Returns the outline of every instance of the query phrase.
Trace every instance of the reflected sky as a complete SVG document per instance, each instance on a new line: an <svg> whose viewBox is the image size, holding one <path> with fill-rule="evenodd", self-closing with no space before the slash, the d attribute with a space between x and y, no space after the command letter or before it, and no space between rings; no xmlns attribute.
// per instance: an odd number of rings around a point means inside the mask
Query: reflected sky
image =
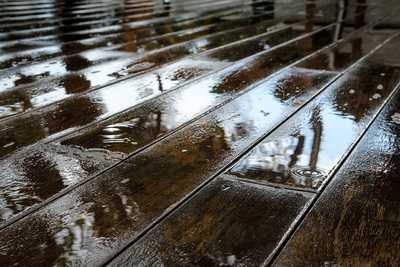
<svg viewBox="0 0 400 267"><path fill-rule="evenodd" d="M277 265L313 265L318 262L329 257L331 263L343 265L373 265L386 264L391 265L397 261L398 223L399 181L398 177L399 167L399 124L392 120L393 115L398 114L400 96L398 92L385 107L350 156L339 170L321 196L311 212L304 221L278 258ZM363 257L348 256L363 254ZM330 235L333 231L336 235ZM304 254L308 255L305 260Z"/></svg>

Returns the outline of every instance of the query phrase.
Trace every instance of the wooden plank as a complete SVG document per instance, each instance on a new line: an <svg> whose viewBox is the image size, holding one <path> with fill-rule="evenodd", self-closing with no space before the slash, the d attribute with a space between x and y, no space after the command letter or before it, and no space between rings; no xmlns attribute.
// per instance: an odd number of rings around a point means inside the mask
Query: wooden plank
<svg viewBox="0 0 400 267"><path fill-rule="evenodd" d="M334 83L321 94L310 102L254 148L247 157L240 160L237 165L227 171L225 175L237 181L263 184L264 186L273 185L267 192L275 187L283 187L287 185L287 180L282 179L284 172L291 167L290 162L291 156L284 157L280 151L300 151L298 158L305 158L318 166L323 166L329 174L340 163L338 160L346 155L355 141L365 132L367 127L373 120L396 84L400 82L400 73L397 66L385 65L385 59L392 56L393 47L397 47L400 41L400 37L397 37L367 58ZM225 209L230 210L228 214L221 213L209 214L207 210L208 205L206 201L200 202L206 209L202 210L198 207L200 199L207 198L209 189L202 189L191 199L135 242L111 263L117 265L122 265L130 263L147 265L146 257L151 256L162 264L180 265L179 259L183 259L189 265L196 266L199 255L207 256L210 265L217 265L228 256L234 255L238 265L243 264L251 266L257 266L268 261L273 255L281 241L285 239L287 233L296 222L296 218L304 212L306 202L301 202L303 209L299 208L294 215L290 205L287 211L278 209L271 211L266 207L273 207L280 204L281 200L272 198L265 200L264 205L268 215L275 219L269 220L262 218L254 220L254 227L262 227L268 234L259 233L246 235L246 238L240 238L240 234L225 236L220 244L217 240L221 232L228 231L237 224L241 225L241 219L236 216L235 201L223 204ZM376 90L374 82L382 82L378 77L393 78L386 95L376 99L369 100L370 92ZM252 180L251 173L247 172L239 178L232 174L237 174L238 166L246 165L246 170L249 169L249 163L255 163L257 171L264 170L262 178L270 183L265 183L261 180ZM293 187L297 193L309 190L310 199L315 198L311 190L315 178L303 174L303 180L298 179ZM347 100L357 97L363 105L354 105L354 109L343 112L340 105L338 99ZM303 136L303 149L295 149L296 142L287 141L288 136L292 136L292 129L296 130L294 137ZM353 89L359 93L352 94L343 94L343 86L350 85L359 85ZM322 132L314 130L316 115L324 134L317 135ZM272 150L278 160L271 160L272 164L277 161L280 165L269 164ZM270 144L272 139L279 144L271 149L266 144ZM342 134L340 139L337 138L338 125L341 125ZM215 223L211 226L203 223L206 218ZM246 247L252 248L242 254L238 250ZM321 156L314 161L313 157L317 151ZM174 224L178 226L176 232L169 226ZM330 143L337 147L332 150L328 147ZM272 232L264 229L276 229L276 232ZM319 141L318 145L314 145L317 137ZM338 159L335 163L327 159ZM183 224L176 224L180 219ZM356 118L353 113L361 115ZM237 211L241 212L240 204ZM298 180L307 182L301 184ZM175 239L177 242L167 242ZM258 207L263 205L257 202ZM385 72L385 76L380 75Z"/></svg>
<svg viewBox="0 0 400 267"><path fill-rule="evenodd" d="M113 34L107 34L91 38L74 41L64 41L62 47L57 43L38 48L14 51L7 52L6 46L2 48L4 52L0 57L0 69L14 68L39 62L46 60L51 62L60 57L66 57L74 54L78 54L83 52L89 50L107 47L110 48L120 47L121 44L128 45L137 42L143 42L147 39L157 39L167 34L173 33L177 31L189 29L196 26L207 25L217 23L222 26L226 24L222 20L226 17L236 13L231 10L224 10L223 12L204 16L200 16L190 20L172 22L168 24L148 27L144 27L136 29L134 34L135 40L130 40L130 38L121 38L126 35L129 36L129 28L124 32ZM234 21L240 21L244 25L248 24L250 20L254 23L259 22L264 19L268 18L271 14L264 14L240 19Z"/></svg>
<svg viewBox="0 0 400 267"><path fill-rule="evenodd" d="M58 193L67 187L73 186L135 153L145 147L178 130L206 112L211 111L217 106L230 101L252 87L254 82L266 80L267 76L284 66L281 61L270 61L271 58L275 58L293 48L297 49L296 46L283 47L272 53L266 53L259 62L256 56L253 65L248 62L247 69L242 70L242 64L232 69L218 73L170 93L168 97L154 99L137 108L80 132L56 141L62 145L55 143L31 147L15 153L8 157L0 165L3 174L9 178L1 183L3 187L2 197L7 199L5 208L8 212L4 214L3 221L7 219ZM306 99L319 89L333 81L336 75L374 47L366 46L362 53L357 52L352 57L348 57L348 46L359 38L366 44L378 44L389 35L373 35L360 32L346 41L319 52L311 58L302 60L295 66L299 68L290 68L283 74L276 77L269 83L288 79L300 84L295 91L309 90L311 92L302 98ZM58 181L56 187L46 187L46 182L32 190L26 190L22 188L31 188L31 177L47 177L48 181ZM58 170L48 167L52 165L61 166L64 161L73 162L76 169L81 171L74 172ZM229 58L232 54L220 53L218 49L206 54L207 58L218 57ZM18 186L19 194L15 194L15 184L9 180L25 181L22 187ZM280 90L287 96L277 95L287 101L287 97L294 93L289 84L288 91ZM230 78L231 73L235 73L241 77L242 82L247 80L247 84L241 82L239 89L236 77ZM202 101L192 105L179 103L193 103L193 96L202 97ZM328 59L333 52L336 56L336 63L332 65ZM37 168L36 161L31 158L40 158L43 163L41 168ZM222 51L239 48L239 44L231 47L225 47ZM215 84L225 88L223 90L215 90ZM257 69L257 76L247 74ZM331 70L326 73L320 73L320 69ZM262 69L257 67L267 62ZM25 170L18 173L14 170ZM252 46L257 43L249 42ZM249 46L245 54L251 49ZM74 179L68 179L72 175ZM67 184L61 181L69 181ZM298 44L307 44L303 42Z"/></svg>
<svg viewBox="0 0 400 267"><path fill-rule="evenodd" d="M342 78L335 82L335 88L326 99L307 107L293 118L296 123L289 124L285 127L281 127L259 145L241 161L233 167L230 173L240 178L249 179L262 183L273 183L278 185L313 190L318 190L352 144L364 130L367 118L371 117L381 105L381 101L389 95L399 81L400 73L398 66L400 62L400 57L393 54L393 47L400 39L397 37L382 49L345 74Z"/></svg>
<svg viewBox="0 0 400 267"><path fill-rule="evenodd" d="M51 33L47 34L46 31L42 37L39 31L38 36L29 37L29 33L34 31L27 31L26 38L22 36L15 36L17 37L21 37L21 41L29 41L33 42L53 40L58 40L63 37L70 40L79 40L86 37L94 37L99 34L109 34L125 32L129 29L132 30L145 27L169 24L178 21L182 21L194 19L200 15L190 10L181 10L176 12L175 16L169 16L169 14L165 14L160 16L148 14L144 14L140 17L130 16L126 16L125 21L123 20L118 23L112 23L112 21L118 22L118 18L110 18L111 22L110 25L94 25L93 29L90 28L90 24L93 24L93 21L87 21L82 24L89 26L85 30L66 32L62 32L58 34ZM236 0L230 2L226 0L212 3L202 3L196 2L192 3L193 8L199 7L199 8L207 6L210 10L204 9L206 13L211 14L215 13L220 14L228 10L237 11L232 14L236 14L238 9L248 6L248 4L244 4ZM15 44L19 38L12 38L8 39L3 36L2 45L8 45ZM15 17L17 20L30 22L25 18L19 17ZM258 2L267 2L263 0L255 0ZM5 26L14 25L14 21L9 24Z"/></svg>
<svg viewBox="0 0 400 267"><path fill-rule="evenodd" d="M242 21L234 21L230 23L231 29L227 30L219 24L213 24L176 32L172 35L168 34L162 38L142 43L138 41L125 43L121 46L108 49L101 48L96 50L91 50L65 57L30 65L14 70L8 70L0 75L0 83L9 84L11 89L0 92L0 107L3 111L0 115L0 119L45 107L55 102L59 103L64 100L106 87L114 87L118 86L117 82L131 78L138 77L145 72L159 72L167 66L189 58L193 55L228 44L251 38L259 38L260 43L270 40L272 44L272 37L267 37L266 29L270 29L277 24L282 23L282 32L287 25L278 20L269 20L244 26ZM289 40L301 34L301 30L297 31L286 29L286 35L282 34L280 40L275 32L275 44ZM226 62L207 62L210 66L209 71L226 66L230 61L226 55ZM248 51L260 52L264 47L251 46L254 48ZM24 79L28 84L17 85L20 79ZM180 77L175 77L175 84L171 80L172 85L177 85ZM199 72L194 78L205 73ZM49 71L49 66L55 69ZM237 55L239 60L241 55Z"/></svg>
<svg viewBox="0 0 400 267"><path fill-rule="evenodd" d="M116 17L106 17L105 20L110 25L109 29L119 29L125 23L134 22L140 20L150 20L154 18L161 17L166 17L165 10L161 11L152 9L150 12L145 12L137 16L133 15L130 19L128 15L126 22L125 20L121 23ZM212 6L219 7L225 6L228 8L233 8L244 4L240 1L236 0L229 2L225 0L221 0L212 2L210 0L206 0L203 2L198 2L191 0L187 0L188 4L187 7L193 6L193 8L204 8L204 6L210 7L209 11L213 11ZM54 20L54 14L45 14L33 15L12 16L1 19L0 18L0 22L7 24L5 25L26 21L32 23L45 19ZM186 15L190 13L190 11L184 10L177 10L173 9L176 13L176 15ZM64 17L68 17L69 14L65 14ZM82 12L78 11L75 16ZM72 7L72 4L69 4L68 7ZM92 22L95 26L97 24ZM65 13L65 7L64 10Z"/></svg>
<svg viewBox="0 0 400 267"><path fill-rule="evenodd" d="M298 77L298 72L294 66L290 71L283 72L267 82L261 84L239 98L208 114L197 121L97 177L49 203L41 209L19 220L0 231L0 243L18 242L20 247L7 247L3 252L8 255L0 263L6 265L17 263L22 264L29 262L45 265L63 262L70 264L100 264L116 253L139 235L147 228L192 193L220 172L246 149L277 124L288 117L299 105L298 101L303 102L312 97L324 85L324 79L320 79L320 72L304 71L305 78L298 83L302 94L293 93L291 84L282 88L279 80L291 80L289 76L293 75ZM293 94L293 98L282 98L280 94L275 95L279 90L286 95ZM282 48L281 53L287 56L287 50ZM75 255L76 250L80 252L79 257ZM377 101L383 102L384 96ZM315 88L310 84L318 84ZM324 77L327 72L321 72Z"/></svg>
<svg viewBox="0 0 400 267"><path fill-rule="evenodd" d="M191 199L189 203L174 213L163 223L133 247L118 257L110 266L259 266L265 260L265 256L273 249L292 222L310 199L313 194L261 186L223 178L219 178L201 191L202 193Z"/></svg>
<svg viewBox="0 0 400 267"><path fill-rule="evenodd" d="M396 266L400 261L400 210L399 199L400 182L399 178L400 144L399 140L400 132L400 115L399 111L400 95L399 92L385 108L351 155L335 176L302 224L280 254L274 265L279 266Z"/></svg>
<svg viewBox="0 0 400 267"><path fill-rule="evenodd" d="M34 143L49 136L57 135L61 132L65 132L105 118L138 104L151 97L160 96L163 92L172 90L183 84L201 76L229 65L232 55L223 53L225 49L243 48L252 43L252 39L238 43L234 43L236 38L241 36L230 37L232 32L203 39L199 42L190 43L173 49L167 53L163 53L147 56L148 60L156 65L160 60L167 64L161 68L155 69L151 68L144 74L132 79L121 81L88 93L84 93L38 110L15 118L11 118L2 123L2 134L0 138L8 139L0 142L4 144L13 142L14 146L2 150L2 156L22 146ZM24 127L37 129L48 128L48 133L29 137L29 130L27 139L18 141L22 136L26 136ZM174 62L169 62L170 57L179 56L183 53L187 56L192 54L192 50L206 50L216 48L216 50L191 57L187 57ZM278 33L277 39L270 39L267 35L259 36L261 41L266 41L272 47L288 39ZM247 49L254 51L264 50L264 46L258 46ZM285 30L289 37L295 36L297 32L290 30ZM86 80L82 77L77 79L78 84ZM230 43L231 47L227 46L217 49L221 45ZM127 101L121 102L121 94ZM243 31L243 37L249 36ZM236 54L236 59L240 59L240 55ZM73 78L71 89L75 83ZM22 129L17 125L25 125ZM273 20L270 26L275 25ZM242 64L235 65L240 68ZM233 58L231 64L235 63ZM42 126L37 125L39 121ZM247 31L251 34L255 32ZM26 98L30 98L29 93Z"/></svg>

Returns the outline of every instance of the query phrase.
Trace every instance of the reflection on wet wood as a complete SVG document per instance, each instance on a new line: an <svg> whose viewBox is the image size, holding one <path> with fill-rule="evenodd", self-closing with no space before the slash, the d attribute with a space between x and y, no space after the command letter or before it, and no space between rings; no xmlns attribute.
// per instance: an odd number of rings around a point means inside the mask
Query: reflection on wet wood
<svg viewBox="0 0 400 267"><path fill-rule="evenodd" d="M16 88L0 93L0 108L4 110L3 115L5 117L39 108L54 102L72 98L74 95L97 89L97 94L101 94L101 90L110 90L109 88L122 87L119 85L112 85L102 88L98 87L104 82L108 82L128 76L132 78L137 75L139 79L146 81L146 77L139 76L144 72L163 73L166 68L165 64L178 60L185 61L185 57L189 55L199 53L198 57L208 56L206 52L211 49L217 48L223 44L229 44L231 47L225 47L218 58L218 52L213 49L214 57L208 59L201 65L210 64L209 68L201 67L197 73L186 70L191 76L164 78L160 80L161 91L167 91L170 87L205 74L213 70L213 66L220 67L258 52L288 40L300 35L301 30L295 30L284 25L272 32L273 26L278 22L274 20L255 24L251 27L247 26L229 30L215 34L210 34L203 38L198 38L193 41L181 43L182 39L174 40L179 44L160 51L153 50L157 47L148 47L152 54L135 55L129 64L122 66L109 67L103 70L106 63L101 60L88 62L86 67L99 65L94 69L80 73L71 73L69 68L83 68L82 58L86 62L82 56L62 59L68 62L65 72L69 74L55 82L42 80L39 84L29 87ZM51 76L60 76L64 70L47 73ZM100 81L94 81L101 76L108 76ZM271 36L264 32L271 27ZM35 99L46 97L40 103ZM34 67L28 66L33 69L39 69L43 67L39 66ZM229 53L229 49L236 49L234 53ZM196 58L186 58L186 61L195 60ZM190 38L194 38L195 33L190 33ZM97 51L107 56L108 52ZM193 61L193 69L198 69ZM15 108L20 102L20 108ZM180 71L185 74L185 69ZM5 72L4 76L10 77ZM215 63L212 59L218 59ZM245 50L246 46L251 49ZM59 91L65 89L64 93ZM77 97L88 96L89 94ZM248 38L252 40L242 40ZM116 58L111 55L111 59ZM183 69L184 65L179 67ZM38 76L38 79L44 78ZM265 46L261 45L265 42Z"/></svg>
<svg viewBox="0 0 400 267"><path fill-rule="evenodd" d="M20 254L29 255L30 260L45 264L52 264L63 260L69 263L101 263L110 254L116 253L147 226L172 207L184 197L203 183L238 156L242 151L277 122L286 118L296 107L295 102L278 100L272 93L266 94L266 90L277 90L276 80L272 79L238 98L167 138L98 177L56 200L37 212L22 219L1 231L0 240L2 242L24 236L24 232L36 237L22 242L23 249L6 248L7 254L13 256L4 260L3 264L26 263ZM304 87L304 96L310 97L326 80L311 72L309 78L317 87ZM87 253L77 258L74 253L77 246ZM41 246L53 257L47 258L37 251ZM74 229L79 229L85 237L83 243L76 237L77 233ZM42 240L39 248L33 245L34 240ZM71 178L79 179L83 176L79 173ZM51 236L57 239L59 243L54 244ZM119 227L110 227L115 222ZM282 73L277 79L288 74ZM269 102L269 106L261 104ZM46 217L46 223L41 219Z"/></svg>
<svg viewBox="0 0 400 267"><path fill-rule="evenodd" d="M393 50L400 42L400 37L395 37L355 66L351 68L340 78L327 89L319 98L308 105L259 144L243 159L234 166L230 173L240 178L251 179L261 182L272 183L285 186L318 190L324 182L327 177L363 131L368 124L374 117L379 108L395 88L400 79L400 71L399 67L400 57L393 55Z"/></svg>
<svg viewBox="0 0 400 267"><path fill-rule="evenodd" d="M340 85L359 85L358 89L354 87L362 97L372 95L380 83L379 77L386 77L392 86L400 81L400 77L396 67L382 65L386 58L391 56L392 48L398 46L399 37L391 39L384 45L348 71L349 75L345 75L321 94L275 131L265 140L256 146L257 156L252 152L229 171L230 177L239 181L244 178L247 183L251 177L247 169L263 171L262 179L270 179L266 185L275 184L290 184L282 179L291 158L282 156L281 151L301 151L309 157L297 155L310 165L309 169L304 169L304 175L298 174L294 187L301 188L314 185L318 188L323 182L324 176L317 176L311 168L313 163L320 169L324 168L328 174L339 164L339 160L350 150L351 146L361 135L372 121L377 112L394 88L388 86L386 95L380 88L382 96L379 101L370 97L367 103L363 108L361 117L350 116L332 109L336 104L337 97L345 98L346 94L342 94L344 90ZM131 264L142 264L141 260L149 254L151 259L156 259L158 264L163 263L169 264L180 263L179 259L194 265L200 261L197 253L204 255L210 255L211 260L220 263L227 260L223 257L233 252L230 244L236 244L241 247L242 242L256 253L262 242L264 250L264 257L259 258L250 252L245 253L246 256L231 254L238 258L238 264L252 265L256 266L266 260L286 232L290 230L290 224L281 223L278 227L271 222L265 221L265 225L278 230L272 236L253 235L249 234L244 241L240 241L240 235L230 235L219 239L211 234L225 230L229 231L230 227L241 220L217 223L212 229L203 230L211 236L196 234L196 229L186 230L186 213L192 214L197 212L200 204L192 204L199 203L206 208L209 199L197 202L196 197L187 202L190 207L188 212L184 207L179 209L140 240L115 260ZM337 124L342 125L342 130L347 133L342 136L342 141L340 145L336 141ZM188 225L195 227L202 224L203 218L195 217ZM299 149L289 146L297 143L290 140L290 136L294 139L300 136L298 144L303 144L303 149ZM323 132L319 129L323 129L324 137L315 145L315 132ZM367 77L376 82L370 89L370 82L353 82L357 79L363 79ZM230 201L231 209L229 214L236 212L236 207L241 210L240 204ZM284 219L290 212L279 211L279 219ZM201 199L203 194L207 195L207 189L203 189L196 195ZM231 218L220 211L221 218ZM182 244L175 244L171 240L181 240ZM186 240L187 235L198 239L192 240ZM292 135L292 127L297 131L298 135ZM357 94L349 93L347 97L353 98ZM241 176L239 180L234 176L241 172ZM274 199L267 203L274 206ZM171 225L176 225L177 229L172 230ZM271 144L270 138L274 140L276 144ZM183 226L178 222L178 218L182 220ZM207 218L213 217L206 214L202 213ZM271 190L284 190L271 187ZM297 215L301 214L302 210L298 210ZM145 266L152 262L144 262ZM188 261L191 257L195 262ZM276 161L281 165L275 166Z"/></svg>
<svg viewBox="0 0 400 267"><path fill-rule="evenodd" d="M149 136L149 129L143 129L139 123L137 115L127 124L120 125L109 124L100 135L101 139L95 138L91 139L92 144L85 144L85 140L64 140L61 144L80 146L74 156L70 152L66 158L62 155L57 158L75 162L75 166L83 171L77 172L59 172L60 180L69 180L55 191L47 193L50 195L54 195L64 188L79 182L92 175L108 164L105 159L109 158L108 166L114 163L111 159L124 159L131 153L147 144L179 127L183 122L187 122L210 109L211 107L230 100L236 95L263 80L276 71L292 63L317 50L323 45L331 41L332 26L326 29L322 29L271 51L267 50L257 56L245 60L204 78L192 84L187 85L169 95L166 104L157 100L151 105L142 106L141 116L152 114L149 119L156 119L163 115L166 125L156 132L154 136ZM286 90L279 86L281 93L286 96L279 101L292 103L293 99L287 97L293 93L293 97L304 97L300 91L315 90L328 83L327 78L334 76L329 73L310 72L293 69L289 74L278 78L279 82L290 77L297 77L297 93L292 92L292 87L287 85ZM27 184L18 189L22 191L30 184L29 179L24 172L15 173L12 169L21 169L21 163L26 155L35 154L41 152L32 152L35 148L27 150L19 151L6 158L8 162L13 162L11 166L7 164L3 165L4 171L9 173L16 180L25 181ZM30 193L21 198L17 196L6 201L7 216L11 215L11 211L18 213L33 205L45 200ZM125 129L140 129L141 135L122 136L116 132L121 127ZM46 154L64 154L67 147L49 146L54 148L53 152L46 148ZM9 194L15 191L14 184L8 183L4 185L4 195L7 199ZM303 50L302 45L310 39L319 43L310 50ZM193 96L205 99L196 105L189 106L178 104L182 102L190 103ZM57 116L52 112L49 116L49 122L55 124ZM271 43L280 40L279 34L271 36ZM273 85L275 80L271 80L266 86L273 90L277 87ZM276 110L264 108L264 112L276 114ZM63 119L63 123L55 127L64 127L69 125ZM264 100L272 105L273 100L268 98ZM160 107L164 108L165 112L156 111ZM59 161L53 160L53 164L60 165ZM43 123L43 112L39 121ZM87 122L88 112L83 119ZM30 117L30 123L34 122L34 118ZM255 98L250 101L261 102ZM81 158L93 158L88 161ZM101 165L96 168L96 161ZM281 96L276 94L277 101ZM110 141L114 146L114 150L110 145ZM208 53L209 58L214 53ZM254 95L262 93L255 91ZM144 134L144 139L138 139ZM247 100L238 100L244 103ZM275 109L279 106L270 106ZM290 57L286 54L292 52ZM247 67L243 69L244 62ZM69 121L74 117L69 116ZM146 119L146 125L150 125ZM97 139L100 143L94 143ZM31 172L37 172L34 168ZM262 125L261 120L257 123ZM248 114L248 119L252 118ZM15 135L15 131L10 133ZM286 111L290 110L288 106ZM307 83L302 82L304 79Z"/></svg>
<svg viewBox="0 0 400 267"><path fill-rule="evenodd" d="M400 80L398 48L400 38L395 36L395 6L369 1L337 1L205 0L111 0L106 3L93 0L67 1L39 0L0 1L0 266L100 265L104 264L222 266L258 265L281 249L297 219L314 199L323 189L329 175L348 153L351 146L366 129ZM341 223L335 240L341 240L354 230L351 250L344 244L337 245L322 264L335 265L340 260L343 265L375 263L391 264L398 256L393 255L396 220L396 183L389 185L368 177L374 184L357 185L359 177L349 181L348 187L355 185L349 196L342 188L343 178L332 185L344 201L338 216L355 227L347 229ZM384 152L374 145L378 167L378 172L395 174L395 157L387 156L397 145L395 131L385 142ZM387 241L370 235L368 227L392 236ZM356 212L368 223L369 216L377 219L368 226L357 227ZM307 255L311 266L325 256L322 248L318 253ZM384 120L385 126L374 126L372 132L389 131L389 122ZM365 205L356 201L367 197L365 190L373 198ZM301 265L296 255L288 265ZM372 240L382 247L372 252ZM379 222L391 223L384 231ZM390 116L393 121L399 121L400 114ZM328 229L333 222L324 219Z"/></svg>
<svg viewBox="0 0 400 267"><path fill-rule="evenodd" d="M294 235L275 262L275 266L396 266L400 261L399 251L400 247L400 211L398 190L400 190L399 174L400 149L399 142L400 126L399 113L400 93L387 105L382 113L363 138L352 155L335 176L299 229Z"/></svg>
<svg viewBox="0 0 400 267"><path fill-rule="evenodd" d="M131 79L105 87L93 92L77 96L47 107L41 110L11 119L3 123L2 137L6 139L0 143L14 143L6 148L2 154L11 152L18 148L38 141L47 137L71 130L120 112L145 100L177 87L190 80L227 66L229 61L236 62L232 59L241 59L244 55L239 55L239 47L248 52L252 50L256 52L266 50L262 54L250 61L246 59L242 62L237 62L235 66L228 70L221 72L221 76L226 76L235 70L242 69L243 64L249 64L258 60L260 64L276 65L280 63L282 68L286 64L316 50L329 42L330 33L328 29L310 38L315 41L324 36L323 41L312 49L304 52L294 44L284 49L288 52L293 50L291 58L276 58L275 62L268 63L269 50L276 45L297 34L298 30L286 30L271 36L260 37L257 42L248 41L231 45L204 54L179 61L160 69L145 74L135 79ZM47 134L30 136L23 128L30 124L34 128L46 128ZM221 40L214 42L210 39L206 44L211 47L220 45ZM230 83L230 79L220 81L207 78L214 83ZM225 49L235 49L237 50L233 55L224 53ZM244 49L250 44L258 45L250 49ZM249 76L248 83L240 86L246 85L255 79ZM306 38L302 42L298 41L296 44L302 45ZM232 38L227 38L227 42L233 41ZM122 102L121 95L125 96ZM130 88L137 88L135 91Z"/></svg>

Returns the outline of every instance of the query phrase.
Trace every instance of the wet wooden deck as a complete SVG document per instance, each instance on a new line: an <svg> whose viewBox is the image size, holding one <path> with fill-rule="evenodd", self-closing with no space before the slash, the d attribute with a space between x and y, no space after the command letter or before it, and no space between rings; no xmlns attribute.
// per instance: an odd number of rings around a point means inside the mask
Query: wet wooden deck
<svg viewBox="0 0 400 267"><path fill-rule="evenodd" d="M0 266L260 266L399 266L400 260L400 51L400 1L347 1L197 0L76 0L0 0Z"/></svg>

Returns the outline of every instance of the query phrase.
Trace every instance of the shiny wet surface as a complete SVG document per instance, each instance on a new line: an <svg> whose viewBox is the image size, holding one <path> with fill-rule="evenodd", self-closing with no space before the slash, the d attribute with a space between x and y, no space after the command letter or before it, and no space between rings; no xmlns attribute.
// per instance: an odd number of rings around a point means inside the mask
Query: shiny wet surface
<svg viewBox="0 0 400 267"><path fill-rule="evenodd" d="M339 256L337 248L310 252L306 247L313 245L309 238L301 237L317 223L311 219L305 230L289 240L307 212L322 211L329 205L342 216L334 201L328 205L318 203L343 187L340 181L346 162L361 137L360 147L371 131L389 131L391 127L378 125L374 118L391 107L400 77L400 56L395 52L400 43L393 17L397 14L395 4L389 9L378 2L368 4L364 1L340 5L334 2L234 1L113 1L108 4L88 0L75 2L34 1L31 9L24 9L12 2L0 2L0 150L0 265L119 265L253 266L277 261L301 267L300 255L310 253L310 266L321 266L321 259L329 258L331 263L349 265L362 262ZM384 227L387 220L364 220L376 227ZM326 240L316 227L315 238L321 247ZM392 236L383 247L391 253L395 249ZM369 235L355 235L354 244L365 242ZM390 123L396 123L400 117L393 109ZM363 260L375 264L378 252ZM396 147L395 133L391 133L390 145L384 147ZM397 254L384 259L388 265L397 259ZM316 217L335 231L329 220ZM366 253L374 251L372 246L359 248ZM384 173L396 170L392 162ZM374 206L365 205L365 213ZM367 198L360 193L354 198Z"/></svg>
<svg viewBox="0 0 400 267"><path fill-rule="evenodd" d="M349 266L394 266L400 259L398 248L400 215L398 190L400 186L399 179L399 135L400 131L399 108L400 94L397 93L380 115L350 157L335 176L316 204L314 208L293 237L276 262L276 266L298 266L304 264L308 266L320 266L324 261L332 265ZM328 234L334 232L335 236Z"/></svg>
<svg viewBox="0 0 400 267"><path fill-rule="evenodd" d="M215 105L227 101L242 91L244 91L262 78L266 78L271 72L282 68L282 64L288 64L299 58L295 53L293 57L288 58L283 61L278 59L290 49L297 47L310 39L308 36L305 40L301 39L299 43L290 44L258 56L253 60L246 60L247 68L243 71L236 71L241 69L243 64L234 65L225 70L213 74L212 78L206 77L172 92L166 99L154 99L135 109L124 113L116 117L77 133L71 136L58 140L63 146L67 145L83 149L82 153L87 155L101 151L110 157L125 158L133 152L182 126L193 118L211 109ZM261 100L271 103L271 107L263 110L265 116L274 111L278 111L281 106L272 103L279 101L288 103L297 106L308 97L303 90L315 91L335 76L335 72L329 72L325 73L314 69L313 62L318 62L317 69L322 64L313 57L308 60L303 60L292 68L286 69L262 88L269 88L275 93ZM8 157L5 162L13 162L12 166L7 165L3 167L11 173L16 173L11 169L20 169L22 165L16 162L24 162L26 157L20 155L35 153L36 149L29 148L19 151ZM21 203L33 198L24 193L22 199L14 198L9 205L7 215L12 207L19 207L13 212L19 212L26 207ZM9 200L10 192L15 192L16 186L4 185L2 195ZM338 52L342 48L347 47L352 41L348 41L331 49ZM14 179L19 176L18 180L30 181L26 174L15 174ZM85 171L77 177L77 182L92 174ZM80 155L68 157L69 159L80 163ZM71 174L59 172L62 181ZM53 192L49 189L44 189L48 192L55 194L67 184L62 186ZM85 164L76 164L80 169L87 170ZM203 100L197 104L193 103L193 97ZM376 40L383 40L389 36L376 36ZM328 53L332 50L317 53L316 57L320 57L324 53ZM361 32L360 37L367 38L368 34ZM316 37L330 32L317 32ZM355 61L357 57L347 62L347 66ZM253 101L261 103L256 94ZM36 168L32 165L31 172L36 172ZM341 68L334 68L330 71L339 71ZM293 81L289 84L285 84L285 80ZM27 208L33 203L28 202ZM41 176L46 173L41 170ZM303 65L308 67L296 68ZM35 201L42 201L37 197ZM320 49L317 45L314 50ZM304 52L298 53L301 57ZM266 65L265 60L270 61ZM254 71L254 75L248 75ZM95 165L95 161L89 165ZM99 171L96 167L93 171ZM374 39L368 37L369 41ZM253 93L259 94L257 90ZM238 84L238 79L242 81ZM256 119L254 123L259 123ZM110 161L110 165L114 162ZM23 190L22 186L19 190Z"/></svg>
<svg viewBox="0 0 400 267"><path fill-rule="evenodd" d="M259 144L243 159L236 165L232 169L229 173L245 179L254 179L260 182L278 183L284 185L318 190L333 167L337 165L340 159L357 137L369 123L376 111L394 89L400 79L400 70L397 64L400 58L394 55L389 47L386 51L385 46L372 55L368 57L332 84L329 95L321 95L315 103L311 103ZM389 43L388 47L400 42L400 38L396 38ZM394 65L384 65L389 59Z"/></svg>
<svg viewBox="0 0 400 267"><path fill-rule="evenodd" d="M224 67L230 67L201 80L202 86L208 87L216 94L230 93L233 88L237 92L238 78L248 79L241 81L239 85L243 88L263 77L264 72L271 72L270 65L276 69L282 67L285 63L289 63L312 51L313 47L307 48L306 43L313 39L305 36L297 43L293 42L288 46L284 46L277 52L271 52L276 55L274 61L268 64L270 47L287 40L287 35L291 36L300 34L300 31L285 28L285 29L263 37L235 44L231 44L222 50L218 49L207 52L200 56L187 58L155 71L146 73L135 79L131 79L85 94L76 97L47 107L41 111L32 113L5 121L2 133L1 144L12 144L2 151L3 156L23 146L46 138L48 139L61 133L69 132L75 128L84 126L89 123L108 117L153 97L176 88L184 83ZM333 26L328 26L325 30L319 31L311 37L319 38L327 36L323 43L327 43L332 36ZM247 77L244 77L249 70L242 71L244 65L250 65L253 69L258 68L263 64L267 64L262 73ZM36 128L42 134L24 136L20 129L22 125L22 132L26 132L26 127ZM264 52L249 59L245 57L242 61L234 62L248 55L249 51ZM279 55L291 49L292 56L280 60ZM239 69L242 73L236 74ZM298 48L298 43L303 46ZM315 48L321 48L320 44ZM230 62L235 63L232 67ZM228 50L227 54L222 53ZM135 91L130 88L137 88Z"/></svg>
<svg viewBox="0 0 400 267"><path fill-rule="evenodd" d="M274 189L257 185L237 182L227 179L219 178L203 190L198 196L172 216L158 228L120 256L111 264L117 266L227 266L231 265L244 266L256 266L262 264L265 259L265 253L271 251L289 226L291 222L311 198L311 194L300 192L293 192L282 189ZM253 242L248 242L250 238L256 236ZM285 215L276 217L280 213Z"/></svg>

